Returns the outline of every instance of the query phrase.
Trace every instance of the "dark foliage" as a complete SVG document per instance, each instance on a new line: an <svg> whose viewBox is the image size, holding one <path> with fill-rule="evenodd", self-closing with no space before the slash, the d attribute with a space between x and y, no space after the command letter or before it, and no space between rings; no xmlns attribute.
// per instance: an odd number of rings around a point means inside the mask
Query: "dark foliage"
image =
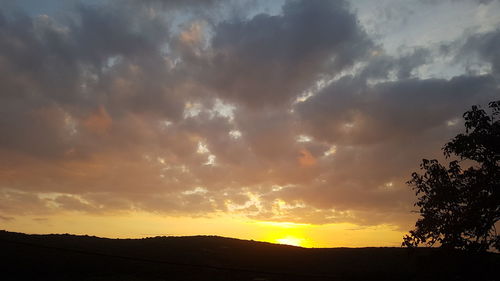
<svg viewBox="0 0 500 281"><path fill-rule="evenodd" d="M421 217L416 221L415 229L410 231L410 235L404 237L403 246L413 247L421 244L429 246L438 245L444 248L466 250L472 252L483 252L494 249L500 251L500 237L494 225L500 220L500 100L489 104L489 113L477 106L473 106L471 110L464 113L465 125L465 133L459 134L444 146L443 150L446 157L458 159L449 163L448 168L436 161L424 159L420 166L423 174L413 173L412 178L408 183L416 192L418 200L415 205L419 207Z"/></svg>

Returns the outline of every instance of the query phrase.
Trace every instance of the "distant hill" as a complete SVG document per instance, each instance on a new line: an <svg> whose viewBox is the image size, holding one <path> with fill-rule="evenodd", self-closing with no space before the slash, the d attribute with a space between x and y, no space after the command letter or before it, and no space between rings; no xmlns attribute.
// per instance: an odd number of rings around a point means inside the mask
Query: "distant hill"
<svg viewBox="0 0 500 281"><path fill-rule="evenodd" d="M437 249L373 248L324 248L312 249L212 236L172 237L159 237L139 239L112 239L64 234L36 235L0 231L0 280L90 280L94 281L161 280L302 280L483 280L499 280L500 254L490 254L482 256L471 256L459 251L447 252Z"/></svg>

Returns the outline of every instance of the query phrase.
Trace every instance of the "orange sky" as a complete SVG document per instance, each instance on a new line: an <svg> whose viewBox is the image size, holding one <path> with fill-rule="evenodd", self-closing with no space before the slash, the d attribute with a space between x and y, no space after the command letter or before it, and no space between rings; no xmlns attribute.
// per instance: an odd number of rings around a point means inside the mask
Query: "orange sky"
<svg viewBox="0 0 500 281"><path fill-rule="evenodd" d="M31 216L26 216L11 222L4 222L3 226L8 230L27 233L69 233L83 235L92 235L113 238L137 238L159 236L214 235L244 239L286 244L307 247L337 247L400 246L403 232L390 226L384 225L373 227L361 227L350 223L319 225L288 223L265 222L234 216L225 215L213 218L187 218L159 216L148 213L130 213L111 216L96 216L76 214L60 214L47 219L42 219Z"/></svg>

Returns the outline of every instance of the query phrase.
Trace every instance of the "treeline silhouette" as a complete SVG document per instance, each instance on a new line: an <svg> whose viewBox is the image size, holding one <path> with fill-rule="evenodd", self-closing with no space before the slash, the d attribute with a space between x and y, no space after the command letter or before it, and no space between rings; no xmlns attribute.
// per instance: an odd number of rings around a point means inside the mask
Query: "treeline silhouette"
<svg viewBox="0 0 500 281"><path fill-rule="evenodd" d="M424 248L407 249L403 248L351 248L311 249L260 242L210 236L176 237L159 237L139 239L112 239L64 234L53 235L30 235L4 231L0 231L0 280L93 280L97 281L128 280L336 280L498 280L497 270L500 266L500 255L494 253L472 254L461 251Z"/></svg>

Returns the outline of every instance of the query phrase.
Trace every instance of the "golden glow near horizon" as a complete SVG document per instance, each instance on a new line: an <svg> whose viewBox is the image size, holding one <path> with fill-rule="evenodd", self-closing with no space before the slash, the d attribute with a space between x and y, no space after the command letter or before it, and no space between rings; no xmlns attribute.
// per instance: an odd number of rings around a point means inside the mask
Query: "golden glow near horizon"
<svg viewBox="0 0 500 281"><path fill-rule="evenodd" d="M266 236L264 241L274 243L296 246L307 247L313 247L315 246L310 240L306 238L305 230L313 226L306 224L302 224L282 222L255 222L257 224L269 227L273 229Z"/></svg>
<svg viewBox="0 0 500 281"><path fill-rule="evenodd" d="M305 246L304 242L304 239L291 236L286 236L285 238L277 239L276 240L277 243L282 244L294 246Z"/></svg>
<svg viewBox="0 0 500 281"><path fill-rule="evenodd" d="M207 217L203 218L175 217L169 217L140 212L116 215L112 216L72 214L59 214L44 218L32 216L21 216L13 220L3 223L3 230L40 234L57 233L67 233L81 235L91 235L112 238L139 238L159 236L177 236L212 235L282 244L305 247L362 247L399 246L404 232L389 226L364 227L347 223L318 225L275 222L265 222L234 216Z"/></svg>

